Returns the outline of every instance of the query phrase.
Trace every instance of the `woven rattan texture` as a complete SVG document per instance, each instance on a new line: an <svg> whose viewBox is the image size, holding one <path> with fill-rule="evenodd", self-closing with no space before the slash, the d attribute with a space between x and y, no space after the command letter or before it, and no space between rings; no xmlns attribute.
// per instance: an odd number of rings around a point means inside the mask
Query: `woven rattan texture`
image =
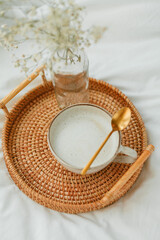
<svg viewBox="0 0 160 240"><path fill-rule="evenodd" d="M101 200L105 194L120 178L127 170L130 166L129 164L117 163L112 163L99 172L94 174L83 176L71 172L67 170L60 164L56 160L50 151L47 141L47 134L50 123L55 115L60 111L57 104L52 83L45 86L41 85L32 90L21 99L18 102L11 111L11 118L6 120L3 131L3 150L6 164L9 172L13 180L20 189L29 197L39 203L54 210L72 213L86 212L99 209L112 203L117 200L127 192L136 180L141 171L142 167L138 170L121 190L114 195L114 199L108 202L102 202ZM139 114L129 99L116 88L106 83L94 79L90 79L90 102L98 105L106 109L112 114L123 106L127 106L131 108L132 112L132 116L130 124L122 133L122 144L135 149L139 156L147 145L147 141L146 134L143 122Z"/></svg>

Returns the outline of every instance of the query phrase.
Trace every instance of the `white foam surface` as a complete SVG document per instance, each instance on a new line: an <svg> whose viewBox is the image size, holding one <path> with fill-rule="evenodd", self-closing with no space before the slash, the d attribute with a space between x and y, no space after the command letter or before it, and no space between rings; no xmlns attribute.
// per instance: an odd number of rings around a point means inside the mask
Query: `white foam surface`
<svg viewBox="0 0 160 240"><path fill-rule="evenodd" d="M111 130L111 118L106 112L99 108L92 106L84 105L80 105L69 108L62 112L55 119L52 123L50 131L50 139L52 148L56 155L68 164L77 168L83 168L90 159L94 154ZM119 133L114 133L110 138L101 151L93 163L91 167L98 166L105 163L111 159L114 155L118 147L119 141Z"/></svg>

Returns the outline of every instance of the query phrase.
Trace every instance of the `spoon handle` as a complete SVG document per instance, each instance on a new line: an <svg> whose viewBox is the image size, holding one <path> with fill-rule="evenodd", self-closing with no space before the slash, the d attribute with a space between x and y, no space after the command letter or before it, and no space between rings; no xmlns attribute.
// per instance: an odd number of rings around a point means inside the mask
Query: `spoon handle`
<svg viewBox="0 0 160 240"><path fill-rule="evenodd" d="M88 170L93 162L94 160L97 156L107 141L110 137L114 131L115 130L112 130L103 142L93 156L87 164L83 169L81 173L81 175L85 175Z"/></svg>

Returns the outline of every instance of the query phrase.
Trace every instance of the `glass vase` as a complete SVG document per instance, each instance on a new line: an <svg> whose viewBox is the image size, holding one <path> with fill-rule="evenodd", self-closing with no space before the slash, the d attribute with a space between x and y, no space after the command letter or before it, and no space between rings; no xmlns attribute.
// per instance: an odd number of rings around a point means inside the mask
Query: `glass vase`
<svg viewBox="0 0 160 240"><path fill-rule="evenodd" d="M89 102L89 92L88 88L89 84L88 73L88 65L89 65L87 56L85 52L83 51L76 51L76 53L71 51L71 53L67 54L65 49L64 51L59 52L59 61L54 63L53 67L53 71L54 75L53 82L55 89L55 93L58 104L61 109L62 109L70 105L78 103L85 103Z"/></svg>

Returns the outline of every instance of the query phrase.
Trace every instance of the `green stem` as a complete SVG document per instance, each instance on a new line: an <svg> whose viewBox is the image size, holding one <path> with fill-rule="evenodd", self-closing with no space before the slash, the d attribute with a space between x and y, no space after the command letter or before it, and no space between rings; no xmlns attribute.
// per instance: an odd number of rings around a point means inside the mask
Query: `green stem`
<svg viewBox="0 0 160 240"><path fill-rule="evenodd" d="M79 56L77 54L73 53L74 52L70 49L67 50L74 56L77 57L78 61L79 60Z"/></svg>

